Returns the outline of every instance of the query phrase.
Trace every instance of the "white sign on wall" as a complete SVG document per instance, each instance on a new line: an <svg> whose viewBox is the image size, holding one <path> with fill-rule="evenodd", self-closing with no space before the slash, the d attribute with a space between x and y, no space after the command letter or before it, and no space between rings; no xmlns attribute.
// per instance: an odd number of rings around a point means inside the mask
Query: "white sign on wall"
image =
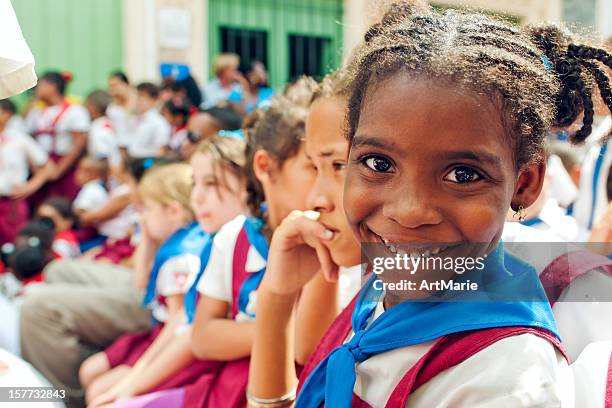
<svg viewBox="0 0 612 408"><path fill-rule="evenodd" d="M163 48L186 49L190 47L191 43L191 13L185 9L173 7L165 7L159 9L158 19L159 25L159 45Z"/></svg>

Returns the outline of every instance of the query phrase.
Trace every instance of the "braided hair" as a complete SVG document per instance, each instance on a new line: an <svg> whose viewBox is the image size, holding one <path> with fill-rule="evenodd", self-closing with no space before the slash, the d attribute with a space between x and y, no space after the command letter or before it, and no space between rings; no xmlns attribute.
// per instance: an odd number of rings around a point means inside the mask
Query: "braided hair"
<svg viewBox="0 0 612 408"><path fill-rule="evenodd" d="M499 108L507 135L514 141L518 169L541 157L546 131L552 126L565 127L572 123L583 113L583 124L580 130L571 137L572 142L581 143L589 136L593 120L593 82L599 87L601 95L611 110L609 78L599 67L600 63L610 67L610 54L604 50L572 43L570 35L558 28L545 27L523 29L489 16L454 10L438 13L429 8L402 0L393 4L379 23L369 28L352 64L354 68L350 85L351 93L348 112L348 139L352 140L358 125L363 101L368 88L398 73L435 79L467 89L481 95L488 95Z"/></svg>
<svg viewBox="0 0 612 408"><path fill-rule="evenodd" d="M244 126L247 140L246 149L247 162L246 166L247 180L246 184L248 197L247 202L251 215L265 220L265 215L262 206L266 199L263 187L255 175L253 165L255 153L259 150L265 150L276 162L279 168L289 159L293 157L298 153L304 138L306 113L306 109L293 103L283 96L275 96L272 101L270 107L265 110L257 109L245 119Z"/></svg>

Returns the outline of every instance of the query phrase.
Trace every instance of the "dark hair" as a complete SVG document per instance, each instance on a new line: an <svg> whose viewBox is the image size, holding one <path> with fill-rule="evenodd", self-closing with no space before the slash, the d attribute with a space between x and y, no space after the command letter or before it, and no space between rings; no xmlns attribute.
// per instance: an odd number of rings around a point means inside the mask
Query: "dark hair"
<svg viewBox="0 0 612 408"><path fill-rule="evenodd" d="M237 130L241 128L242 124L242 120L239 114L230 106L221 107L219 106L215 106L208 109L202 111L203 113L207 113L214 119L218 126L220 130Z"/></svg>
<svg viewBox="0 0 612 408"><path fill-rule="evenodd" d="M41 273L46 265L52 260L53 256L52 246L54 238L54 228L52 222L47 219L29 221L19 232L16 241L15 245L4 245L2 248L2 259L12 271L18 279L23 280L31 278Z"/></svg>
<svg viewBox="0 0 612 408"><path fill-rule="evenodd" d="M264 219L264 213L261 207L265 201L265 197L262 185L256 177L253 168L253 161L255 153L259 150L265 150L276 162L280 169L284 162L297 154L304 138L306 113L306 109L292 103L287 99L281 96L277 96L272 99L270 107L266 110L256 110L245 119L245 130L247 141L246 152L247 162L246 167L247 179L248 206L252 215Z"/></svg>
<svg viewBox="0 0 612 408"><path fill-rule="evenodd" d="M19 231L18 236L21 237L36 237L40 239L40 246L45 250L50 250L52 246L54 238L55 228L52 222L46 218L30 221Z"/></svg>
<svg viewBox="0 0 612 408"><path fill-rule="evenodd" d="M11 100L7 99L1 99L0 102L0 110L5 111L3 112L8 112L12 115L16 114L17 110L16 106Z"/></svg>
<svg viewBox="0 0 612 408"><path fill-rule="evenodd" d="M137 91L140 92L147 94L150 98L155 99L157 99L159 95L159 89L155 84L148 82L144 82L137 85L136 88Z"/></svg>
<svg viewBox="0 0 612 408"><path fill-rule="evenodd" d="M93 105L100 114L105 115L106 111L108 107L112 102L112 98L109 93L103 90L93 90L87 97L86 100Z"/></svg>
<svg viewBox="0 0 612 408"><path fill-rule="evenodd" d="M189 101L192 105L197 107L201 104L203 100L201 91L199 86L194 78L191 75L179 81L176 81L174 85L176 90L185 92L185 96Z"/></svg>
<svg viewBox="0 0 612 408"><path fill-rule="evenodd" d="M116 78L120 80L122 82L128 85L130 84L130 83L127 76L126 75L123 71L117 70L119 71L113 71L109 76L109 78Z"/></svg>
<svg viewBox="0 0 612 408"><path fill-rule="evenodd" d="M186 124L191 110L191 105L188 99L179 97L175 97L170 99L164 104L163 108L167 110L172 116L180 115L183 116L183 124Z"/></svg>
<svg viewBox="0 0 612 408"><path fill-rule="evenodd" d="M40 77L40 81L45 81L51 83L56 87L58 92L62 95L66 94L65 93L67 84L72 80L71 74L65 72L50 71L45 73Z"/></svg>
<svg viewBox="0 0 612 408"><path fill-rule="evenodd" d="M151 168L160 165L171 164L180 162L181 160L177 158L171 157L147 158L137 158L129 157L124 160L124 164L125 168L130 175L136 183L140 182L145 173Z"/></svg>
<svg viewBox="0 0 612 408"><path fill-rule="evenodd" d="M73 209L72 202L66 198L57 196L48 198L40 205L46 205L51 207L55 209L59 213L62 218L71 220L73 222L73 226L76 225L78 219Z"/></svg>
<svg viewBox="0 0 612 408"><path fill-rule="evenodd" d="M515 141L517 167L522 167L533 160L541 159L542 146L546 131L552 126L564 127L571 123L584 111L583 127L570 139L579 144L590 134L593 112L591 97L591 78L597 83L608 106L612 107L607 76L592 61L598 61L612 67L610 55L603 50L583 45L565 44L556 35L558 30L525 30L485 15L452 10L438 13L427 7L413 5L407 2L394 3L381 21L369 28L354 62L348 113L348 139L352 140L359 122L364 97L371 85L398 73L434 78L490 96L500 108L507 134Z"/></svg>

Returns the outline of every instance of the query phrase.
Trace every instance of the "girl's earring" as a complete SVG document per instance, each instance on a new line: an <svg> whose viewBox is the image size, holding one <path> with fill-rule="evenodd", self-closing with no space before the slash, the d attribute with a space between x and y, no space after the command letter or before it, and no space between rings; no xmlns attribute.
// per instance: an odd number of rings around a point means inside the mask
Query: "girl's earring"
<svg viewBox="0 0 612 408"><path fill-rule="evenodd" d="M520 222L524 220L526 216L525 209L522 205L519 205L518 208L513 215L513 219L517 219Z"/></svg>

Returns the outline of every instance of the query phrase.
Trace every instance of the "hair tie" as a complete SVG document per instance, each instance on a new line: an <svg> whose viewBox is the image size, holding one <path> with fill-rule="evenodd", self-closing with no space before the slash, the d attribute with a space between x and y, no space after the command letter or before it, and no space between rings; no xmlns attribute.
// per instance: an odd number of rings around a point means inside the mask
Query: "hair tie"
<svg viewBox="0 0 612 408"><path fill-rule="evenodd" d="M543 53L540 57L540 59L544 65L547 71L551 71L553 67L553 65L549 58L544 54Z"/></svg>
<svg viewBox="0 0 612 408"><path fill-rule="evenodd" d="M67 83L71 81L72 79L73 78L71 73L67 71L63 71L61 74L62 79Z"/></svg>

